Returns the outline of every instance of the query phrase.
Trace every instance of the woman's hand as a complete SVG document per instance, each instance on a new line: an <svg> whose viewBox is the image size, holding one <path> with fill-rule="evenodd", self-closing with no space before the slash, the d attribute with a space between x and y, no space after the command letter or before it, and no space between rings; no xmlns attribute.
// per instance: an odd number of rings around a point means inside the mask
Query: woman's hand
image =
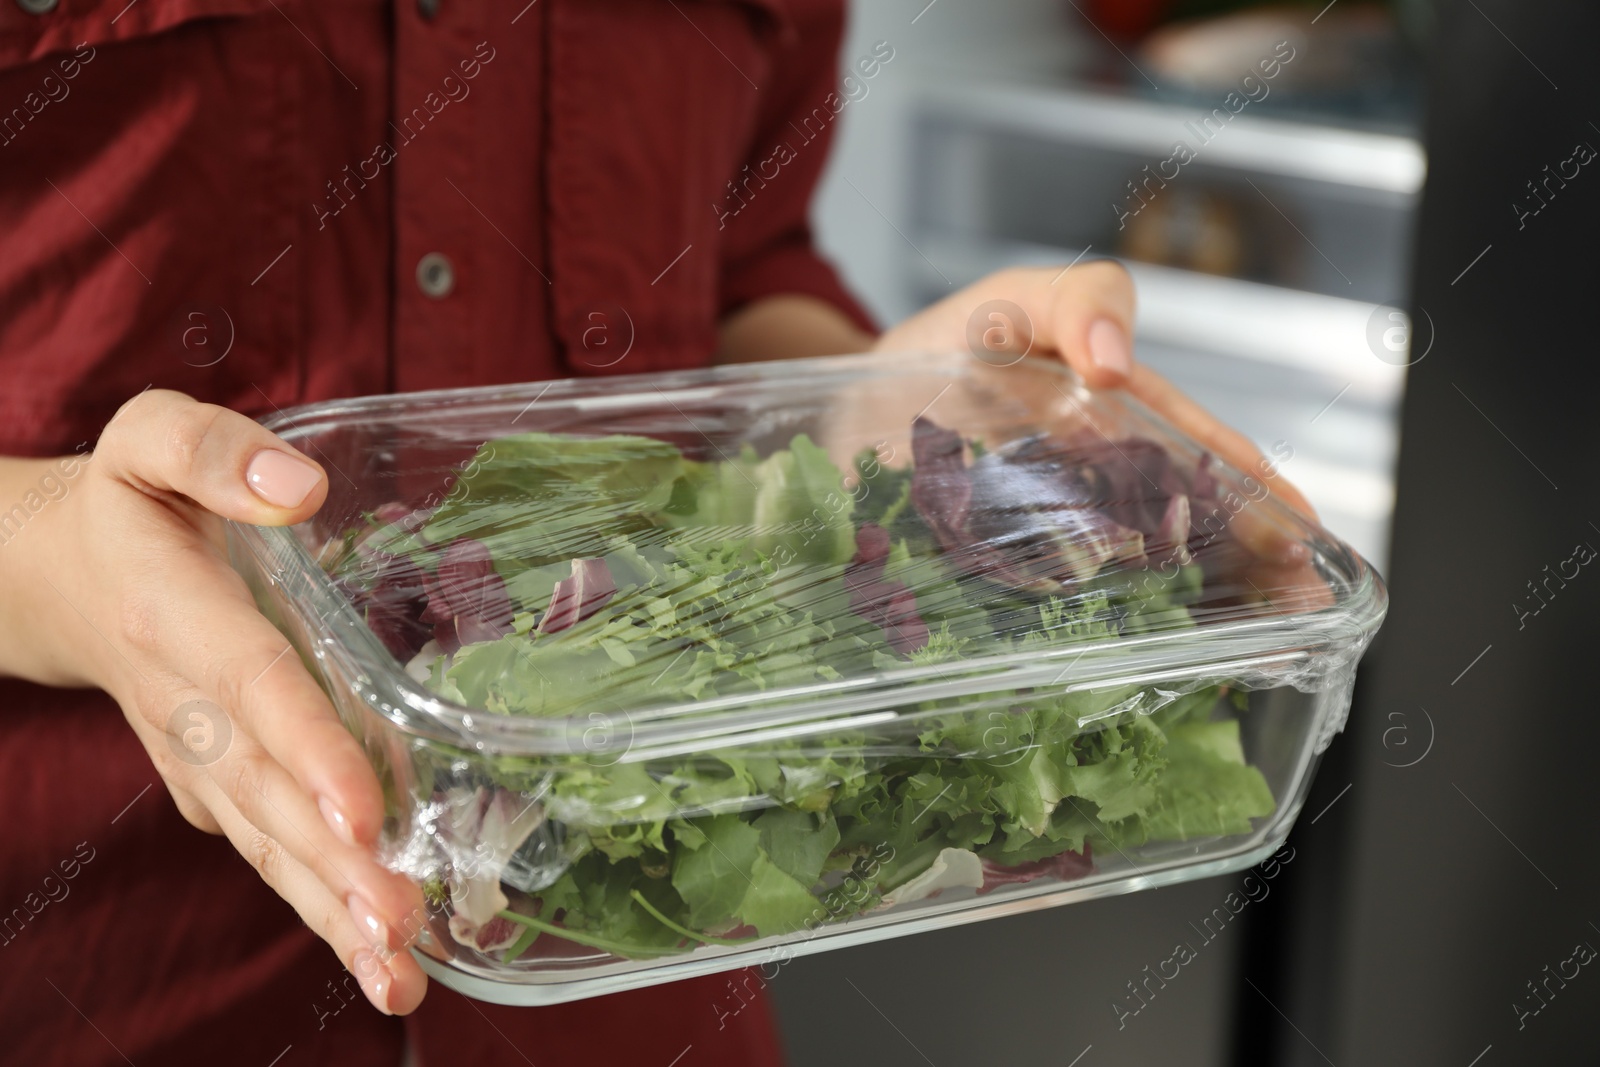
<svg viewBox="0 0 1600 1067"><path fill-rule="evenodd" d="M1031 343L1032 352L1058 354L1093 388L1122 387L1188 435L1241 471L1253 471L1264 457L1249 439L1219 422L1158 373L1134 362L1131 343L1135 306L1134 288L1127 272L1113 261L1102 260L1061 268L1016 268L995 273L914 315L879 337L875 351L945 351L969 349L972 325L992 352L1023 351ZM1271 489L1287 504L1311 519L1315 514L1306 499L1282 478L1276 478ZM1026 321L1015 323L1002 307L984 307L1002 300L1019 308Z"/></svg>
<svg viewBox="0 0 1600 1067"><path fill-rule="evenodd" d="M307 519L323 504L328 482L320 467L241 414L154 389L124 404L64 496L48 502L0 552L0 672L54 685L100 687L115 697L184 816L199 829L223 834L357 977L370 1002L387 1013L409 1013L422 999L427 978L404 948L423 926L420 890L375 862L372 848L384 813L380 787L363 753L281 634L260 613L224 555L220 516L246 523L281 526ZM21 465L36 461L10 460L3 470L14 477Z"/></svg>

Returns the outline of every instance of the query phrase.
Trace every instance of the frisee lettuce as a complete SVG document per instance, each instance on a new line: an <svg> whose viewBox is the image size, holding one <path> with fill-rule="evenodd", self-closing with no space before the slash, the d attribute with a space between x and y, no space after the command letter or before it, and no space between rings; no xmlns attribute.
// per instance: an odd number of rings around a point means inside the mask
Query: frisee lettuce
<svg viewBox="0 0 1600 1067"><path fill-rule="evenodd" d="M710 462L688 459L672 444L635 436L580 438L531 432L488 443L426 522L383 525L367 535L364 552L427 570L442 548L470 538L488 547L514 611L508 633L423 660L430 686L444 697L497 714L567 720L612 736L636 710L831 682L909 665L940 675L994 654L1049 651L1192 622L1186 610L1203 578L1192 562L1172 576L1101 574L1060 595L1008 588L948 565L913 501L910 475L862 454L848 484L825 452L803 435L764 459L751 448ZM533 758L469 753L426 741L424 793L486 787L522 793L544 805L545 826L521 848L522 891L505 916L525 929L502 957L512 960L551 935L623 956L645 957L805 929L862 911L929 868L943 849L967 849L1000 874L1068 853L1110 852L1154 841L1243 833L1275 807L1266 779L1245 761L1236 718L1219 717L1224 686L1179 689L1129 686L1089 691L1017 690L916 702L878 730L843 730L802 741L707 749L695 754L630 761L623 755ZM860 604L858 533L870 524L889 537L888 553L872 565L876 595L911 595L925 635L906 653ZM554 633L538 624L575 559L599 560L617 591L598 611Z"/></svg>

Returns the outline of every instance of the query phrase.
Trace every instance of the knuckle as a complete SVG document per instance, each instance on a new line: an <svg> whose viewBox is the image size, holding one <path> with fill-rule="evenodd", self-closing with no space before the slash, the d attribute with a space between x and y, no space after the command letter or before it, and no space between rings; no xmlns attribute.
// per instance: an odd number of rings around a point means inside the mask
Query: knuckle
<svg viewBox="0 0 1600 1067"><path fill-rule="evenodd" d="M165 687L161 687L132 678L125 691L120 691L115 697L127 720L137 728L140 724L164 733L168 714L175 704L170 693ZM165 779L172 780L165 750L152 748L151 753L155 766Z"/></svg>
<svg viewBox="0 0 1600 1067"><path fill-rule="evenodd" d="M308 923L318 935L332 944L336 944L336 939L343 940L341 936L344 927L351 925L349 913L335 902L331 902L318 907Z"/></svg>
<svg viewBox="0 0 1600 1067"><path fill-rule="evenodd" d="M159 605L143 594L132 592L123 597L119 606L118 630L123 641L137 651L148 653L156 651L162 644L162 630Z"/></svg>
<svg viewBox="0 0 1600 1067"><path fill-rule="evenodd" d="M216 405L192 403L184 405L172 416L165 435L164 452L166 460L180 470L186 470L194 466L224 410Z"/></svg>
<svg viewBox="0 0 1600 1067"><path fill-rule="evenodd" d="M259 756L241 754L227 761L222 773L220 784L224 792L242 812L254 810L259 807L259 800L265 795L266 777L266 761Z"/></svg>
<svg viewBox="0 0 1600 1067"><path fill-rule="evenodd" d="M286 853L281 844L262 830L252 826L245 833L239 847L239 852L268 885L276 887L285 865Z"/></svg>
<svg viewBox="0 0 1600 1067"><path fill-rule="evenodd" d="M242 709L250 685L248 674L241 656L228 656L218 658L204 674L208 687L215 695L217 702L226 709Z"/></svg>
<svg viewBox="0 0 1600 1067"><path fill-rule="evenodd" d="M249 709L254 685L282 660L287 658L290 646L280 638L277 643L270 641L252 642L248 650L220 658L206 673L220 704L229 709Z"/></svg>

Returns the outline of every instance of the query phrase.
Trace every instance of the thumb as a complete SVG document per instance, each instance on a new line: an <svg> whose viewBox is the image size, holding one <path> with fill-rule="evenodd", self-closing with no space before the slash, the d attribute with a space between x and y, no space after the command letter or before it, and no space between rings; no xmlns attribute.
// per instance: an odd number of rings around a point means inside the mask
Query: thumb
<svg viewBox="0 0 1600 1067"><path fill-rule="evenodd" d="M148 390L123 405L105 428L93 456L102 473L150 494L181 494L210 512L239 522L270 526L289 525L309 518L322 505L328 490L327 477L320 466L249 418L223 407L198 402L184 394L166 390Z"/></svg>
<svg viewBox="0 0 1600 1067"><path fill-rule="evenodd" d="M1120 264L1110 260L1097 260L1058 271L1052 270L1035 279L1031 313L1037 323L1039 343L1058 352L1088 385L1097 389L1125 386L1134 369L1132 342L1136 300L1132 278Z"/></svg>
<svg viewBox="0 0 1600 1067"><path fill-rule="evenodd" d="M1132 279L1123 267L1112 260L1098 260L1059 268L1011 268L986 277L886 333L877 346L881 350L946 349L959 337L975 355L989 363L999 356L1055 352L1093 389L1125 386L1133 372L1132 340L1136 301Z"/></svg>

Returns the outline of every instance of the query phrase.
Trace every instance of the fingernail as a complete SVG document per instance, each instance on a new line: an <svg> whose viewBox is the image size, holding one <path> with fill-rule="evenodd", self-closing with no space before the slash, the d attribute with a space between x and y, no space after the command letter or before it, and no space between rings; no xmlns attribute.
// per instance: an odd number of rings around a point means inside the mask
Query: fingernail
<svg viewBox="0 0 1600 1067"><path fill-rule="evenodd" d="M374 948L392 952L390 928L377 915L374 909L358 894L353 893L348 897L347 906L351 919Z"/></svg>
<svg viewBox="0 0 1600 1067"><path fill-rule="evenodd" d="M269 503L282 508L295 508L302 504L321 478L321 472L306 462L279 451L267 449L259 452L251 459L246 472L247 483L256 494Z"/></svg>
<svg viewBox="0 0 1600 1067"><path fill-rule="evenodd" d="M356 955L352 962L352 969L363 991L373 1006L388 1016L393 1014L389 1007L388 1001L393 982L392 977L388 971L373 953L363 952Z"/></svg>
<svg viewBox="0 0 1600 1067"><path fill-rule="evenodd" d="M336 835L347 844L354 846L358 845L352 827L342 812L327 797L318 797L318 807L325 820Z"/></svg>
<svg viewBox="0 0 1600 1067"><path fill-rule="evenodd" d="M1123 329L1111 320L1101 319L1092 324L1088 333L1088 346L1092 362L1103 370L1124 376L1132 372L1132 357L1130 343Z"/></svg>

